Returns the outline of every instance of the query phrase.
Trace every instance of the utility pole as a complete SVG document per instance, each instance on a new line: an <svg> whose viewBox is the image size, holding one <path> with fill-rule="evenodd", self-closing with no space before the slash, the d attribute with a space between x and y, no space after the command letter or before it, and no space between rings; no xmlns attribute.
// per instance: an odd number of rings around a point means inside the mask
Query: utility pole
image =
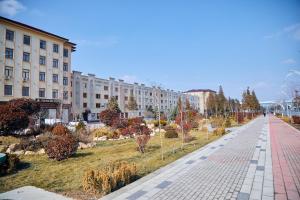
<svg viewBox="0 0 300 200"><path fill-rule="evenodd" d="M183 123L183 113L182 108L183 110L183 103L181 99L180 115L181 119L181 126L182 138L182 142L181 149L183 149L184 143L184 138Z"/></svg>
<svg viewBox="0 0 300 200"><path fill-rule="evenodd" d="M161 106L160 103L160 98L158 96L158 90L159 92L159 96L160 94L160 89L158 89L157 91L156 89L157 104L158 110L157 108L158 112L158 115L157 115L159 127L160 142L161 146L161 159L164 160L163 144L163 140L161 130L161 121L160 106Z"/></svg>

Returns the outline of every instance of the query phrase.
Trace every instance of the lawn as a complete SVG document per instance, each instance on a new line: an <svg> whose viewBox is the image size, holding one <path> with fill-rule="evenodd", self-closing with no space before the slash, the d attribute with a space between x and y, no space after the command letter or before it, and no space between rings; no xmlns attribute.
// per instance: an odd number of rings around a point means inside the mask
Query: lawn
<svg viewBox="0 0 300 200"><path fill-rule="evenodd" d="M77 151L76 155L66 160L58 162L48 159L46 155L42 156L36 155L24 155L20 157L23 164L23 169L19 170L17 173L6 176L0 178L0 192L6 191L27 185L31 185L72 197L80 199L88 199L93 196L84 194L81 185L82 177L85 171L89 169L95 169L103 167L107 163L111 161L120 161L118 160L137 163L138 173L140 177L144 176L153 171L193 151L218 138L218 136L211 135L207 141L206 132L192 131L191 135L195 137L195 140L185 144L183 150L181 148L181 138L171 139L163 139L163 143L165 159L162 162L161 158L160 139L159 135L152 137L147 145L145 155L137 151L137 147L134 139L115 141L109 141L99 142L96 147L89 149L81 150Z"/></svg>

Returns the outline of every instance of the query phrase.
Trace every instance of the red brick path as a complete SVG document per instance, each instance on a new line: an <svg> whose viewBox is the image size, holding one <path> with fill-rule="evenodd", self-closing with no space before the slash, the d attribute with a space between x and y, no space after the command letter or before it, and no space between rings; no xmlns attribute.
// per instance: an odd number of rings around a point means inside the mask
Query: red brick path
<svg viewBox="0 0 300 200"><path fill-rule="evenodd" d="M297 130L281 120L273 116L270 116L270 130L271 140L273 173L274 179L274 184L275 200L287 199L292 200L300 200L300 195L299 197L300 189L300 131Z"/></svg>

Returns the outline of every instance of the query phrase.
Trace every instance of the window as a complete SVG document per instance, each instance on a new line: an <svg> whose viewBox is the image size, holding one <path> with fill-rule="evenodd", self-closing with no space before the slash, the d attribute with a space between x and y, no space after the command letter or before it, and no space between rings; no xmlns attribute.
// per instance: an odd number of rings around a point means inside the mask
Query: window
<svg viewBox="0 0 300 200"><path fill-rule="evenodd" d="M84 84L84 88L87 88L87 84L85 82Z"/></svg>
<svg viewBox="0 0 300 200"><path fill-rule="evenodd" d="M45 88L40 88L39 91L39 97L44 98L45 96Z"/></svg>
<svg viewBox="0 0 300 200"><path fill-rule="evenodd" d="M53 74L53 83L58 83L58 74Z"/></svg>
<svg viewBox="0 0 300 200"><path fill-rule="evenodd" d="M108 86L104 86L104 90L107 91L108 91Z"/></svg>
<svg viewBox="0 0 300 200"><path fill-rule="evenodd" d="M83 98L87 98L87 93L83 93Z"/></svg>
<svg viewBox="0 0 300 200"><path fill-rule="evenodd" d="M118 100L118 96L115 96L115 99Z"/></svg>
<svg viewBox="0 0 300 200"><path fill-rule="evenodd" d="M44 83L45 79L45 72L40 72L39 75L39 81L43 81Z"/></svg>
<svg viewBox="0 0 300 200"><path fill-rule="evenodd" d="M68 91L63 91L63 99L66 100L68 99Z"/></svg>
<svg viewBox="0 0 300 200"><path fill-rule="evenodd" d="M124 93L128 93L128 89L124 89Z"/></svg>
<svg viewBox="0 0 300 200"><path fill-rule="evenodd" d="M23 52L23 61L28 62L30 61L30 53L26 52Z"/></svg>
<svg viewBox="0 0 300 200"><path fill-rule="evenodd" d="M46 57L44 56L40 56L39 61L40 65L45 65L46 63Z"/></svg>
<svg viewBox="0 0 300 200"><path fill-rule="evenodd" d="M83 108L87 108L87 103L83 103Z"/></svg>
<svg viewBox="0 0 300 200"><path fill-rule="evenodd" d="M63 63L63 71L68 71L68 63Z"/></svg>
<svg viewBox="0 0 300 200"><path fill-rule="evenodd" d="M29 87L24 87L23 85L22 90L22 96L29 96Z"/></svg>
<svg viewBox="0 0 300 200"><path fill-rule="evenodd" d="M128 96L125 96L124 99L126 101L128 101Z"/></svg>
<svg viewBox="0 0 300 200"><path fill-rule="evenodd" d="M57 44L53 44L53 52L58 53L59 51L59 45Z"/></svg>
<svg viewBox="0 0 300 200"><path fill-rule="evenodd" d="M26 35L24 35L23 38L23 44L28 45L30 45L30 36Z"/></svg>
<svg viewBox="0 0 300 200"><path fill-rule="evenodd" d="M7 48L6 47L5 54L5 58L12 59L13 59L13 49Z"/></svg>
<svg viewBox="0 0 300 200"><path fill-rule="evenodd" d="M100 108L100 103L96 103L96 108Z"/></svg>
<svg viewBox="0 0 300 200"><path fill-rule="evenodd" d="M58 97L58 91L59 90L55 89L53 90L52 91L52 98L57 99Z"/></svg>
<svg viewBox="0 0 300 200"><path fill-rule="evenodd" d="M138 94L141 95L141 91L139 89Z"/></svg>
<svg viewBox="0 0 300 200"><path fill-rule="evenodd" d="M53 59L53 66L54 68L58 68L58 59Z"/></svg>
<svg viewBox="0 0 300 200"><path fill-rule="evenodd" d="M68 84L68 77L63 77L63 85L67 86Z"/></svg>
<svg viewBox="0 0 300 200"><path fill-rule="evenodd" d="M13 75L13 68L8 66L5 66L5 77L12 77Z"/></svg>
<svg viewBox="0 0 300 200"><path fill-rule="evenodd" d="M118 88L115 88L115 92L118 92Z"/></svg>
<svg viewBox="0 0 300 200"><path fill-rule="evenodd" d="M6 40L8 40L13 41L14 39L14 31L8 30L7 28L6 33Z"/></svg>
<svg viewBox="0 0 300 200"><path fill-rule="evenodd" d="M64 57L68 57L68 49L64 49L63 54Z"/></svg>
<svg viewBox="0 0 300 200"><path fill-rule="evenodd" d="M96 99L100 99L101 98L100 94L96 94Z"/></svg>
<svg viewBox="0 0 300 200"><path fill-rule="evenodd" d="M29 80L30 76L29 70L27 69L23 69L22 74L23 81L24 80Z"/></svg>
<svg viewBox="0 0 300 200"><path fill-rule="evenodd" d="M109 95L104 95L104 99L109 99Z"/></svg>
<svg viewBox="0 0 300 200"><path fill-rule="evenodd" d="M46 41L42 40L40 40L40 48L42 49L46 49Z"/></svg>
<svg viewBox="0 0 300 200"><path fill-rule="evenodd" d="M150 92L150 96L152 96L152 92Z"/></svg>
<svg viewBox="0 0 300 200"><path fill-rule="evenodd" d="M12 85L4 85L4 95L10 95L11 97L12 93Z"/></svg>

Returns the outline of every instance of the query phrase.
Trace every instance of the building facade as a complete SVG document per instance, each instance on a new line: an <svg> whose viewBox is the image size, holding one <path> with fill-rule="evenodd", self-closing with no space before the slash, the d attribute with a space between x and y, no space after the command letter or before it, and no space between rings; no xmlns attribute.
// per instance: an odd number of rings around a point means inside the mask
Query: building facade
<svg viewBox="0 0 300 200"><path fill-rule="evenodd" d="M39 29L6 18L0 17L0 94L0 101L5 102L15 98L29 98L34 99L40 102L41 107L44 111L44 118L50 118L55 119L60 118L64 121L68 121L71 116L71 58L71 54L75 49L76 44L72 43L67 39Z"/></svg>
<svg viewBox="0 0 300 200"><path fill-rule="evenodd" d="M181 97L183 104L187 98L193 107L198 110L199 108L199 98L193 95L176 92L172 90L165 90L158 87L150 87L136 83L132 84L124 82L124 80L112 78L106 79L98 78L93 74L84 75L83 72L73 71L72 78L72 91L73 95L72 100L73 101L72 108L74 119L82 118L82 113L88 110L90 112L89 116L90 120L99 120L99 113L107 108L107 104L111 97L115 97L122 112L125 118L136 116L151 117L151 114L149 110L158 110L158 105L161 112L165 113L168 116L173 111L177 104L179 97ZM134 98L137 104L137 110L129 110L128 105L130 98Z"/></svg>
<svg viewBox="0 0 300 200"><path fill-rule="evenodd" d="M206 102L207 104L207 100L210 94L216 94L216 91L215 91L208 89L192 89L194 90L190 90L183 93L191 95L196 96L198 97L199 105L199 111L201 114L205 114L207 109Z"/></svg>

